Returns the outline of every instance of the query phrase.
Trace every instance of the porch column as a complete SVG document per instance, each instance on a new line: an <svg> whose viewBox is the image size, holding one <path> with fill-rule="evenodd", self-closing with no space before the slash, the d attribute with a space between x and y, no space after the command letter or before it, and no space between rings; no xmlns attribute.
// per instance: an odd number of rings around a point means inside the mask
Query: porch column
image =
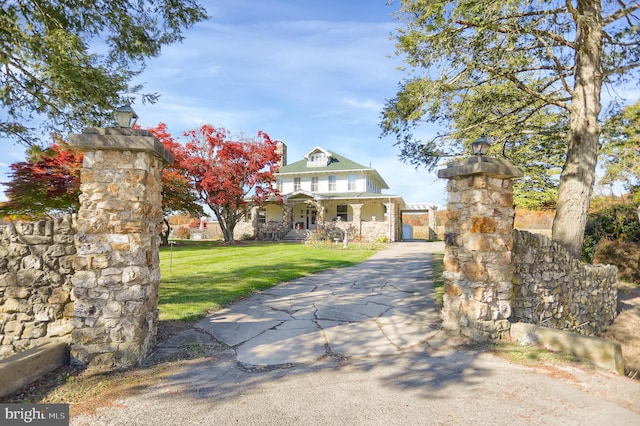
<svg viewBox="0 0 640 426"><path fill-rule="evenodd" d="M283 214L283 226L286 226L289 230L292 229L293 217L293 207L286 205L282 204Z"/></svg>
<svg viewBox="0 0 640 426"><path fill-rule="evenodd" d="M357 231L357 235L358 237L362 236L362 216L361 212L363 203L350 203L349 205L351 206L353 214L352 222L354 227Z"/></svg>
<svg viewBox="0 0 640 426"><path fill-rule="evenodd" d="M398 215L395 208L396 204L391 201L387 202L389 203L384 203L386 207L387 211L388 236L390 242L396 241L399 234L398 227L401 227L401 224L397 222L397 217Z"/></svg>
<svg viewBox="0 0 640 426"><path fill-rule="evenodd" d="M437 232L437 225L436 214L435 212L437 208L438 207L434 206L428 210L428 239L431 240L437 240L438 237Z"/></svg>

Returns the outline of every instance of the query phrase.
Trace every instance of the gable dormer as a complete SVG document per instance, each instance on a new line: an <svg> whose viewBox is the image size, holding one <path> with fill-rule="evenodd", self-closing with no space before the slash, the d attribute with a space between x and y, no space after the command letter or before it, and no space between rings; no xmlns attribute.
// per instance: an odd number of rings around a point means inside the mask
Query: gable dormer
<svg viewBox="0 0 640 426"><path fill-rule="evenodd" d="M307 161L307 167L313 168L314 167L325 167L332 162L333 156L330 152L320 147L316 147L308 152L304 157Z"/></svg>

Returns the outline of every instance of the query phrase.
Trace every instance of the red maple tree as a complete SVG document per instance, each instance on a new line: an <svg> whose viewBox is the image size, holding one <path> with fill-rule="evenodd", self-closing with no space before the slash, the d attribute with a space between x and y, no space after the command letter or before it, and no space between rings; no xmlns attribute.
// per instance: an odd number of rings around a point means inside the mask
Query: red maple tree
<svg viewBox="0 0 640 426"><path fill-rule="evenodd" d="M8 200L0 205L0 215L12 218L25 218L34 219L56 214L72 213L78 210L79 204L80 170L82 166L83 156L82 152L73 149L57 136L54 141L49 147L44 149L36 146L31 147L27 152L27 161L10 164L9 182L1 183L7 187L5 194Z"/></svg>
<svg viewBox="0 0 640 426"><path fill-rule="evenodd" d="M234 229L245 213L245 209L248 203L261 204L272 196L279 199L279 194L274 184L280 156L276 150L277 141L272 141L268 135L261 131L252 139L232 140L229 131L224 128L205 124L198 129L194 129L184 133L188 140L185 146L186 156L182 167L187 170L201 199L215 214L226 242L234 242Z"/></svg>
<svg viewBox="0 0 640 426"><path fill-rule="evenodd" d="M163 205L163 219L165 226L161 234L162 244L168 244L168 240L171 229L168 219L172 213L184 213L194 216L203 216L204 212L202 207L199 203L199 197L191 181L187 170L183 168L182 164L188 164L185 149L169 132L166 124L161 122L155 127L147 129L174 155L174 164L166 166L163 170L162 181Z"/></svg>
<svg viewBox="0 0 640 426"><path fill-rule="evenodd" d="M57 137L55 142L45 149L34 146L27 151L27 161L11 164L10 181L2 184L7 187L6 194L8 201L0 204L0 216L5 216L11 219L36 219L56 214L77 212L79 208L80 174L83 158L83 152L72 148ZM173 165L164 168L162 177L163 189L163 211L166 228L161 235L164 243L168 242L169 228L167 218L171 213L176 212L199 216L203 215L203 209L199 202L198 194L195 190L187 173L181 166L185 161L185 151L182 145L173 138L164 123L159 123L156 127L147 129L174 155L175 160Z"/></svg>

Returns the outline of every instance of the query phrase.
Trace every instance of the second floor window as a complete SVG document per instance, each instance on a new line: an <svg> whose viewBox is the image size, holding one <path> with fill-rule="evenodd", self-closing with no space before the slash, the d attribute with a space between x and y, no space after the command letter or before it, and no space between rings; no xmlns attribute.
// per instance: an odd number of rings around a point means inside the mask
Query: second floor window
<svg viewBox="0 0 640 426"><path fill-rule="evenodd" d="M331 191L336 191L336 176L329 176L328 179L328 190Z"/></svg>
<svg viewBox="0 0 640 426"><path fill-rule="evenodd" d="M276 181L276 186L278 191L281 192L283 191L283 183L282 179L279 179L279 177Z"/></svg>
<svg viewBox="0 0 640 426"><path fill-rule="evenodd" d="M294 178L294 190L300 190L301 188L301 178Z"/></svg>
<svg viewBox="0 0 640 426"><path fill-rule="evenodd" d="M311 180L311 191L313 192L317 192L318 190L318 177L312 177Z"/></svg>
<svg viewBox="0 0 640 426"><path fill-rule="evenodd" d="M327 161L324 153L314 153L309 157L308 162L308 166L311 167L327 166Z"/></svg>
<svg viewBox="0 0 640 426"><path fill-rule="evenodd" d="M348 190L351 191L355 191L356 189L356 176L354 175L349 175L348 178Z"/></svg>

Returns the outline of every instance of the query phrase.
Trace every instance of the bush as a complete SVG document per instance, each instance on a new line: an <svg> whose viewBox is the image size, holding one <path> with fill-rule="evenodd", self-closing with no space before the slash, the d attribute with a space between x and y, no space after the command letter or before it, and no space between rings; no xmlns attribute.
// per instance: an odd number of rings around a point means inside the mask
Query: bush
<svg viewBox="0 0 640 426"><path fill-rule="evenodd" d="M598 243L598 248L593 258L593 263L604 264L612 264L618 266L618 272L617 276L618 280L640 284L640 243L628 242L611 241L604 239Z"/></svg>
<svg viewBox="0 0 640 426"><path fill-rule="evenodd" d="M187 227L180 227L176 229L176 237L179 239L190 239L190 229Z"/></svg>
<svg viewBox="0 0 640 426"><path fill-rule="evenodd" d="M604 239L609 241L628 242L640 242L640 226L637 215L637 205L629 203L611 205L591 213L589 216L586 227L582 253L583 259L591 263L599 242Z"/></svg>

